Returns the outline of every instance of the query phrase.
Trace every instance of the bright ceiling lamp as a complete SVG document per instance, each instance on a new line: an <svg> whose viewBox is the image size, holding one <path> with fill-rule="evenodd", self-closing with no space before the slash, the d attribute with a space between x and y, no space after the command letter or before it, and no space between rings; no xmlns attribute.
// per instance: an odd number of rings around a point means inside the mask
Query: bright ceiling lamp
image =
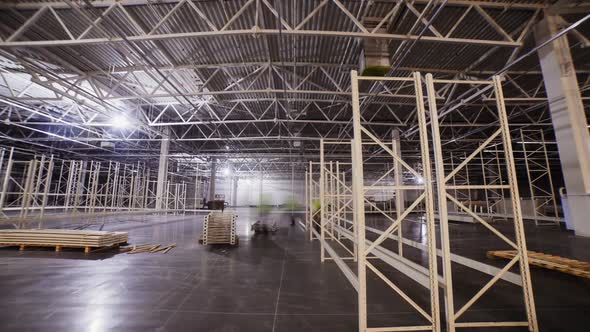
<svg viewBox="0 0 590 332"><path fill-rule="evenodd" d="M226 176L229 176L231 172L229 168L230 167L226 168L223 170L223 174Z"/></svg>
<svg viewBox="0 0 590 332"><path fill-rule="evenodd" d="M112 126L117 128L121 128L121 129L130 127L131 124L128 118L122 115L116 115L112 120Z"/></svg>

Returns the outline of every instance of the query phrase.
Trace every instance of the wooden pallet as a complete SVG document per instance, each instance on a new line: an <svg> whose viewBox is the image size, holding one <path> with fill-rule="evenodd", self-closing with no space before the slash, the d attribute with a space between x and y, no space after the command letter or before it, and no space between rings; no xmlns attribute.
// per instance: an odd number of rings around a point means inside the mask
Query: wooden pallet
<svg viewBox="0 0 590 332"><path fill-rule="evenodd" d="M61 252L64 248L79 249L84 249L84 253L89 253L108 250L109 249L114 249L119 247L119 244L111 246L99 247L82 246L64 245L47 244L39 243L18 244L10 243L0 243L0 246L9 247L18 246L20 251L24 251L27 247L29 248L33 247L40 248L53 248L57 252Z"/></svg>
<svg viewBox="0 0 590 332"><path fill-rule="evenodd" d="M205 216L203 227L202 243L205 245L212 244L227 244L236 245L237 243L236 228L236 223L237 215L228 212L226 213L212 212Z"/></svg>
<svg viewBox="0 0 590 332"><path fill-rule="evenodd" d="M568 274L589 279L590 279L590 263L582 261L551 255L536 252L532 251L528 251L528 257L530 265L542 267L548 269L562 272ZM505 251L488 251L486 255L490 258L498 258L511 259L516 256L516 250L507 250Z"/></svg>
<svg viewBox="0 0 590 332"><path fill-rule="evenodd" d="M7 246L17 246L23 251L26 247L53 247L56 251L60 251L64 248L84 248L85 254L93 251L102 250L117 246L128 242L128 234L124 232L91 231L81 230L42 229L18 230L0 230L0 245Z"/></svg>

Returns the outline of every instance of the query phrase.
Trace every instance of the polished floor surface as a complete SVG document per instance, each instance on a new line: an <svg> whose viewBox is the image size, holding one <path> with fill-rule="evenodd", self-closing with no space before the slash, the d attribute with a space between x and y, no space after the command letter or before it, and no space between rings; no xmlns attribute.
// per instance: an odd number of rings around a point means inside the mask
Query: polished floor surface
<svg viewBox="0 0 590 332"><path fill-rule="evenodd" d="M271 331L357 331L357 308L355 290L332 262L319 263L319 243L306 241L304 232L297 226L289 226L289 215L274 214L281 228L273 235L252 235L249 226L257 217L252 209L238 210L240 243L238 247L221 246L205 247L196 242L202 228L202 215L170 216L136 216L91 219L89 229L96 229L128 231L132 244L153 243L166 244L177 243L177 248L167 254L124 254L109 252L85 255L79 250L68 250L58 253L45 249L30 249L20 252L14 248L0 248L0 331L212 331ZM590 281L556 272L533 268L533 280L541 331L587 331L590 324ZM419 314L370 273L368 291L369 326L373 327L425 323ZM521 294L517 287L500 282L463 317L472 320L517 320L523 318ZM590 260L590 241L558 230L534 229L528 234L530 249L582 259ZM484 260L486 249L504 248L479 225L452 225L453 238L452 246L463 255ZM475 293L487 280L478 272L454 265L455 287L459 304ZM383 272L389 275L422 306L429 300L427 292L408 278L383 265L378 265ZM423 229L418 225L405 228L408 237L422 241ZM64 220L58 226L72 227L78 220ZM418 261L421 255L408 249L408 254ZM481 329L477 331L513 331L505 329ZM491 265L503 263L487 260Z"/></svg>

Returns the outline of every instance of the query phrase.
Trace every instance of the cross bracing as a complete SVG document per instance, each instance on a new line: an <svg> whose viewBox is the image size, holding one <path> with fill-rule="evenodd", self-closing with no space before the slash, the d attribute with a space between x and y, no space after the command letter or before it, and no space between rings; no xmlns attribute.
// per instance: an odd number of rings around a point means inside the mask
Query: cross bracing
<svg viewBox="0 0 590 332"><path fill-rule="evenodd" d="M430 72L438 79L458 78L477 81L488 77L533 48L532 27L553 5L545 1L346 1L342 0L302 1L239 0L231 1L126 1L20 1L0 3L0 79L2 131L5 145L32 143L36 149L107 156L129 155L128 149L148 154L157 152L164 128L170 127L173 152L213 154L224 151L274 154L287 151L294 154L317 149L321 138L350 139L352 107L349 71L357 68L364 41L385 40L398 76L409 76L413 71ZM551 124L538 60L533 55L510 67L502 77L510 126L515 136L519 128L548 129ZM368 102L361 114L362 123L384 138L394 128L411 132L416 123L415 110L406 86L383 83L377 90L359 95ZM461 150L459 142L474 134L485 138L490 121L496 121L489 110L494 99L484 94L479 98L441 118L441 139ZM583 60L588 54L588 24L576 27L568 33L584 100L589 100L590 70ZM561 27L566 28L578 20L585 5L574 2L559 7ZM449 83L437 87L437 98L442 104L454 102L466 88ZM132 123L132 129L118 128L114 122L122 118ZM417 146L418 141L409 139L407 150Z"/></svg>

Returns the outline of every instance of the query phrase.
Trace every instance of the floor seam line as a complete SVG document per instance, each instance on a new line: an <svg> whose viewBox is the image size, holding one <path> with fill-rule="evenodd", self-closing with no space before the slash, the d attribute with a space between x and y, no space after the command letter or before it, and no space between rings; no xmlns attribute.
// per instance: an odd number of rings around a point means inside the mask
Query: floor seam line
<svg viewBox="0 0 590 332"><path fill-rule="evenodd" d="M197 287L199 287L203 280L203 278L200 278L198 282L194 285L188 293L178 305L172 312L172 313L164 323L160 329L165 330L166 326L170 321L180 310L180 309L192 295ZM215 258L212 265L214 270L217 266L217 263L221 261L221 259L219 258Z"/></svg>
<svg viewBox="0 0 590 332"><path fill-rule="evenodd" d="M288 247L288 242L286 246L284 249L284 251L282 263L281 275L277 294L277 298L276 302L274 315L272 328L272 332L275 332L276 324L278 313L278 309L280 298L281 290L283 282L284 275L286 262L287 251Z"/></svg>

